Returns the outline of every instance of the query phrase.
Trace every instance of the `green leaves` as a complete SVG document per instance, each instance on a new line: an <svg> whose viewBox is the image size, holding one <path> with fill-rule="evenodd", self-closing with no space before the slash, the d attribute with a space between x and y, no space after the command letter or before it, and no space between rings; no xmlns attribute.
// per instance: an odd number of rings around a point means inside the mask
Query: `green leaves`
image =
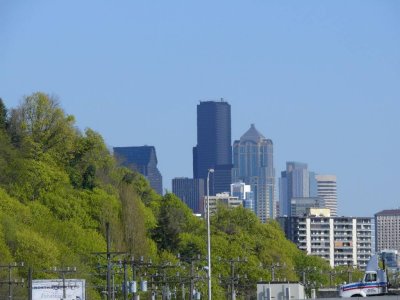
<svg viewBox="0 0 400 300"><path fill-rule="evenodd" d="M50 153L53 158L59 163L63 164L68 159L68 155L74 143L74 139L76 135L76 131L74 127L74 117L65 115L63 110L59 106L57 100L53 97L39 92L26 97L23 102L18 108L11 111L10 124L10 132L14 142L18 147L25 148L28 154L32 157L36 159L40 158L43 153Z"/></svg>

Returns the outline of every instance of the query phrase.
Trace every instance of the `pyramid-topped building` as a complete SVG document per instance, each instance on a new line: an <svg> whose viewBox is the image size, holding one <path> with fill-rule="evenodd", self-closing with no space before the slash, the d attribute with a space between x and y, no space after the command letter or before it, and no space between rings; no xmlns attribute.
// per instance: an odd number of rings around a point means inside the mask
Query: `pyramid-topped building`
<svg viewBox="0 0 400 300"><path fill-rule="evenodd" d="M233 182L243 182L250 185L254 195L254 209L259 219L263 222L275 218L276 214L275 195L275 173L273 163L273 145L272 140L268 139L257 130L254 124L251 124L250 128L241 136L240 140L236 140L233 144L233 157L234 167L232 173Z"/></svg>

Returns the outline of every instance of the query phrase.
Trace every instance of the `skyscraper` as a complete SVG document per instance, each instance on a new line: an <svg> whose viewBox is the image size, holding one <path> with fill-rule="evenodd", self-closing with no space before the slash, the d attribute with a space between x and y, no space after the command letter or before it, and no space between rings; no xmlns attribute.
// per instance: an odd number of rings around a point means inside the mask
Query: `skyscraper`
<svg viewBox="0 0 400 300"><path fill-rule="evenodd" d="M336 176L334 175L315 175L315 176L317 183L317 189L318 197L322 200L322 204L324 208L329 208L331 213L331 216L337 216L337 189Z"/></svg>
<svg viewBox="0 0 400 300"><path fill-rule="evenodd" d="M281 177L279 181L280 197L280 214L283 216L291 216L291 198L305 198L310 196L309 191L309 173L307 169L307 164L298 162L286 162L286 171L281 172Z"/></svg>
<svg viewBox="0 0 400 300"><path fill-rule="evenodd" d="M209 168L216 170L211 178L210 194L215 195L216 193L229 192L231 181L232 158L231 135L231 109L229 103L222 100L218 102L214 101L201 101L197 108L197 144L193 149L193 177L196 179L201 178L206 181Z"/></svg>
<svg viewBox="0 0 400 300"><path fill-rule="evenodd" d="M151 187L159 194L162 195L162 177L157 167L157 160L156 151L154 146L140 146L136 147L113 147L114 155L119 163L124 166L140 173L146 177L149 182Z"/></svg>
<svg viewBox="0 0 400 300"><path fill-rule="evenodd" d="M203 201L205 193L204 192L204 179L178 178L174 178L172 181L172 192L184 202L185 202L187 206L191 208L194 213L202 213L204 205Z"/></svg>
<svg viewBox="0 0 400 300"><path fill-rule="evenodd" d="M234 167L232 173L234 182L241 181L250 185L253 192L254 192L255 212L261 221L265 222L270 218L274 218L276 213L275 198L275 173L273 165L273 144L271 140L266 138L255 128L253 123L249 130L243 134L240 140L236 140L233 145L233 155Z"/></svg>
<svg viewBox="0 0 400 300"><path fill-rule="evenodd" d="M286 162L286 171L281 172L281 176L279 184L280 194L280 216L294 216L298 214L292 212L293 204L305 207L315 202L315 208L329 208L331 217L337 216L337 200L336 175L324 175L316 174L308 170L307 164L296 162ZM296 201L292 201L294 198Z"/></svg>

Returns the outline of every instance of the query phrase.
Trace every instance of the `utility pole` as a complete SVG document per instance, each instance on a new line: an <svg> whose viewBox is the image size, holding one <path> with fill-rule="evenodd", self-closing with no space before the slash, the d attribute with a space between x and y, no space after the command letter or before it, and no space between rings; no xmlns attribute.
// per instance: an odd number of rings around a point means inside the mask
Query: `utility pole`
<svg viewBox="0 0 400 300"><path fill-rule="evenodd" d="M113 293L111 280L112 266L112 257L118 255L126 254L126 252L111 252L111 246L110 227L108 221L106 224L106 233L107 247L107 251L105 252L96 252L91 254L93 254L102 256L104 254L107 260L107 277L106 275L107 283L107 300L112 300L112 293Z"/></svg>
<svg viewBox="0 0 400 300"><path fill-rule="evenodd" d="M63 269L57 269L57 267L54 267L53 270L50 271L61 274L62 278L63 297L63 299L66 299L66 286L67 288L65 281L65 274L69 273L73 273L76 272L76 267L70 268L71 267L67 267Z"/></svg>
<svg viewBox="0 0 400 300"><path fill-rule="evenodd" d="M28 274L28 294L29 292L28 299L31 300L32 300L32 282L33 272L32 267L29 267Z"/></svg>
<svg viewBox="0 0 400 300"><path fill-rule="evenodd" d="M141 256L139 260L135 260L134 256L132 256L130 260L130 262L132 270L132 274L133 282L135 282L137 287L136 279L137 277L137 269L144 268L142 267L148 268L152 266L152 261L150 260L146 262L143 256ZM132 298L133 300L137 300L139 299L139 295L136 295L136 291L133 291L132 294Z"/></svg>
<svg viewBox="0 0 400 300"><path fill-rule="evenodd" d="M12 285L20 285L24 284L24 280L23 279L19 281L14 280L13 282L12 277L12 270L15 268L23 267L24 266L24 262L18 263L14 262L16 263L11 263L7 265L0 265L0 268L7 268L8 270L8 281L1 281L0 284L7 284L8 286L8 299L11 300L12 300Z"/></svg>
<svg viewBox="0 0 400 300"><path fill-rule="evenodd" d="M230 287L230 298L231 300L235 300L236 298L235 283L238 282L239 277L237 276L235 276L235 264L238 263L245 263L247 262L247 258L244 258L244 259L237 257L239 258L234 259L224 260L220 259L220 261L227 262L230 264L230 269L231 273L229 278L225 278L227 279L226 281Z"/></svg>

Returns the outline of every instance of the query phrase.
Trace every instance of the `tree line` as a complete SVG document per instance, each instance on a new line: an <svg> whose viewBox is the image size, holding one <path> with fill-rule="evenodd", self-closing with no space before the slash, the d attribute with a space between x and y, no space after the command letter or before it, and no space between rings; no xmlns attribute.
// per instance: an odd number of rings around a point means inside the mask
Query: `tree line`
<svg viewBox="0 0 400 300"><path fill-rule="evenodd" d="M120 166L107 148L101 135L90 128L81 132L75 125L75 118L62 109L57 98L38 91L24 98L17 108L7 108L0 98L0 264L5 266L11 262L24 262L24 268L15 269L15 278L27 278L27 268L33 270L34 279L53 278L58 275L47 271L56 266L74 266L79 272L75 275L87 280L87 299L101 300L106 278L101 270L104 260L101 256L93 254L106 252L106 223L110 224L112 251L124 253L123 257L115 257L115 265L130 258L142 257L159 266L169 263L188 266L180 270L181 278L191 278L190 262L196 260L196 269L201 270L202 261L194 258L206 256L206 228L204 220L194 216L189 208L171 192L161 197L151 189L145 178L138 173ZM255 290L256 281L269 280L302 281L307 271L307 281L319 286L332 285L332 271L326 261L316 257L307 255L286 239L278 224L273 221L262 225L253 213L243 208L231 209L220 207L211 220L213 280L213 294L216 299L224 299L229 292L229 277L232 283L230 261L241 259L246 261L235 265L235 274L247 279L247 299ZM333 285L348 279L345 271L336 270ZM206 281L199 270L197 288L206 294ZM15 288L15 296L26 297L27 289ZM0 278L7 278L7 268L0 268ZM0 294L7 294L8 285L0 285ZM116 280L122 280L122 275L116 271ZM128 270L128 277L132 278L134 271ZM177 272L171 268L164 272Z"/></svg>

